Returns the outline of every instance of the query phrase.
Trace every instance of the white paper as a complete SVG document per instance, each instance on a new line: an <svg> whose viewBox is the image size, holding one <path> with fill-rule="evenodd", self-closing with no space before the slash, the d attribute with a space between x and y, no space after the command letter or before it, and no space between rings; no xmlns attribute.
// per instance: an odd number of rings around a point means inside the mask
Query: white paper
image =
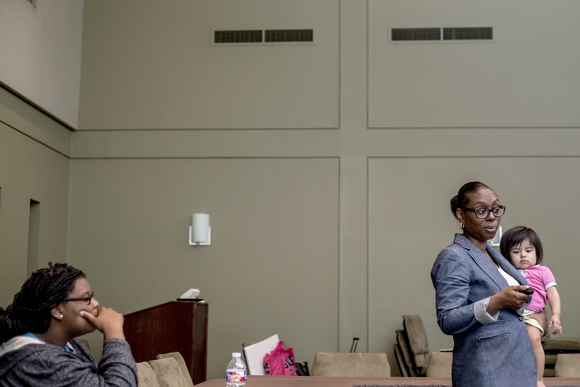
<svg viewBox="0 0 580 387"><path fill-rule="evenodd" d="M264 375L263 363L263 359L266 354L273 351L279 343L279 339L277 334L276 334L264 340L254 344L245 347L244 349L249 375Z"/></svg>
<svg viewBox="0 0 580 387"><path fill-rule="evenodd" d="M199 297L200 291L199 289L195 289L191 288L180 296L179 298L184 299L195 299Z"/></svg>

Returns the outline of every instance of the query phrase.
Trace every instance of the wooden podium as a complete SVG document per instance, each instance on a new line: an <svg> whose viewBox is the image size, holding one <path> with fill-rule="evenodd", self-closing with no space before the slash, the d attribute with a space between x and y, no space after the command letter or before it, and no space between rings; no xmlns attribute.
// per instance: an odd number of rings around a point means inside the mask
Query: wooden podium
<svg viewBox="0 0 580 387"><path fill-rule="evenodd" d="M206 381L207 363L207 334L208 304L202 302L188 301L173 301L131 313L124 316L124 330L126 339L130 345L136 362L154 360L158 354L173 352L180 352L184 359L193 381L196 384Z"/></svg>

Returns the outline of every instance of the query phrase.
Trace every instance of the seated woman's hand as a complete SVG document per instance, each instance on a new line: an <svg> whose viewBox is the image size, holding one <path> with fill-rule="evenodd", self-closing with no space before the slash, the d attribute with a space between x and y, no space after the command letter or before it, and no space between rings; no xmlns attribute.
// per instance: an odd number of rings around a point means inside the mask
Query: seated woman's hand
<svg viewBox="0 0 580 387"><path fill-rule="evenodd" d="M99 331L103 333L105 339L112 338L118 338L125 339L123 329L123 325L124 319L123 315L110 308L102 307L98 309L98 315L94 316L91 314L84 311L80 311L80 316L86 319L90 323L96 327Z"/></svg>

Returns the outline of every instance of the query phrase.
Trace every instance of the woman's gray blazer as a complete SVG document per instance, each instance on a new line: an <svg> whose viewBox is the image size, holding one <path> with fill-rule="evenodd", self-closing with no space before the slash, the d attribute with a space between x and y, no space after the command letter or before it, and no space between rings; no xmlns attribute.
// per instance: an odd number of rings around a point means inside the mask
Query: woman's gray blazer
<svg viewBox="0 0 580 387"><path fill-rule="evenodd" d="M432 268L431 276L436 292L437 322L443 332L454 337L452 376L453 386L466 387L536 387L536 368L529 336L522 315L525 306L518 310L508 309L499 310L497 321L484 325L476 320L474 312L474 303L492 296L509 285L488 257L476 246L462 235L456 233L454 243L440 252ZM527 285L526 281L510 263L491 246L487 246L487 251L502 268L522 284Z"/></svg>

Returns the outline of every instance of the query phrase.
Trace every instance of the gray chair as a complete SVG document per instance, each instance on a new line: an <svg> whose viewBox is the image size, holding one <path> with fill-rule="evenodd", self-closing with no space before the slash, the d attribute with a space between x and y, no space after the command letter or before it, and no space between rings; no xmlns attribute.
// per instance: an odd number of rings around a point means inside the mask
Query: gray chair
<svg viewBox="0 0 580 387"><path fill-rule="evenodd" d="M167 358L152 360L149 363L155 374L160 387L192 387L186 380L182 372L180 367L175 359L171 357L167 357Z"/></svg>
<svg viewBox="0 0 580 387"><path fill-rule="evenodd" d="M332 353L318 352L315 356L311 372L311 376L329 376L352 377L391 377L390 367L385 353Z"/></svg>
<svg viewBox="0 0 580 387"><path fill-rule="evenodd" d="M427 366L429 359L429 347L426 333L420 315L403 315L403 320L404 330L397 330L397 344L395 344L395 354L401 374L401 375L414 377L426 375Z"/></svg>
<svg viewBox="0 0 580 387"><path fill-rule="evenodd" d="M426 377L439 377L450 378L452 375L452 370L453 352L442 351L444 352L433 352L430 354L426 372Z"/></svg>
<svg viewBox="0 0 580 387"><path fill-rule="evenodd" d="M552 338L548 330L542 342L545 354L545 364L544 377L553 377L556 373L555 368L560 354L580 354L580 338L574 337L560 337Z"/></svg>
<svg viewBox="0 0 580 387"><path fill-rule="evenodd" d="M393 347L394 347L395 358L397 362L401 376L405 377L409 377L409 371L406 365L407 364L408 364L405 359L401 345L397 342L398 343L395 343ZM397 329L396 334L397 332L397 339L402 331L398 330ZM410 363L410 359L409 357L409 361Z"/></svg>
<svg viewBox="0 0 580 387"><path fill-rule="evenodd" d="M580 377L580 353L563 353L557 355L557 360L555 366L555 377Z"/></svg>
<svg viewBox="0 0 580 387"><path fill-rule="evenodd" d="M137 367L138 379L138 383L139 387L160 387L155 374L148 362L140 362L136 363Z"/></svg>
<svg viewBox="0 0 580 387"><path fill-rule="evenodd" d="M170 352L163 354L158 354L157 359L171 358L175 359L177 363L188 386L193 386L194 384L184 359L180 352Z"/></svg>

